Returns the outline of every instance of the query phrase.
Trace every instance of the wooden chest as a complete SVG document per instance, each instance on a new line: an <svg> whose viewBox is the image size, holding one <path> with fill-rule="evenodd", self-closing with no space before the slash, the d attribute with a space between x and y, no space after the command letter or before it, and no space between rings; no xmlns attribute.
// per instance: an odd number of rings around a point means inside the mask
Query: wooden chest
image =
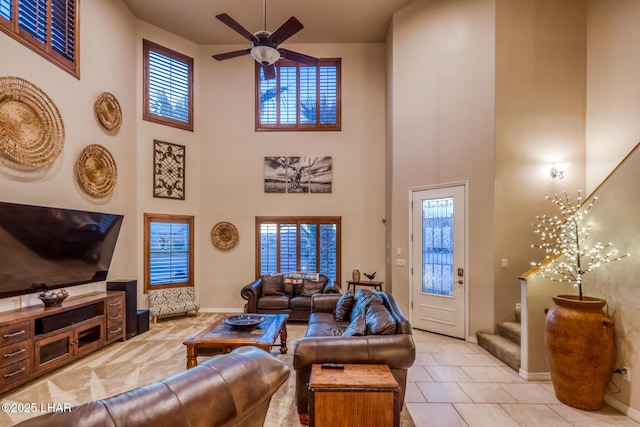
<svg viewBox="0 0 640 427"><path fill-rule="evenodd" d="M399 395L399 386L387 365L359 364L345 364L343 369L323 369L320 364L313 364L309 385L309 406L310 426L321 427L355 427L359 426L368 427L384 427L399 426L400 416Z"/></svg>

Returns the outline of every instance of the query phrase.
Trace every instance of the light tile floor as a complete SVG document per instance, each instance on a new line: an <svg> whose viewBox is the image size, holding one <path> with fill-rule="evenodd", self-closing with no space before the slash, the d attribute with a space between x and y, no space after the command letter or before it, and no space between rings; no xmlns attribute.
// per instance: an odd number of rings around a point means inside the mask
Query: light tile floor
<svg viewBox="0 0 640 427"><path fill-rule="evenodd" d="M581 411L563 404L556 399L551 382L537 382L524 380L514 371L478 345L414 329L414 338L417 348L416 361L409 371L405 399L406 406L416 425L433 427L456 426L504 427L519 426L589 426L640 426L640 424L605 404L599 411Z"/></svg>

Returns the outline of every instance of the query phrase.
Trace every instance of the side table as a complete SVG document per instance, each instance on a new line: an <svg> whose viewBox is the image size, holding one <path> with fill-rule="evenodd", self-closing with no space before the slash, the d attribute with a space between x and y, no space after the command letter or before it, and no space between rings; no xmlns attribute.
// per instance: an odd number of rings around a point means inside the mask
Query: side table
<svg viewBox="0 0 640 427"><path fill-rule="evenodd" d="M365 286L376 288L380 291L382 291L382 286L384 282L368 281L347 281L348 286L347 287L348 290L351 287L354 293L356 292L356 286Z"/></svg>
<svg viewBox="0 0 640 427"><path fill-rule="evenodd" d="M354 426L383 427L400 426L399 386L387 365L365 364L345 364L343 369L323 369L321 364L313 364L309 384L309 419L310 427L350 427Z"/></svg>

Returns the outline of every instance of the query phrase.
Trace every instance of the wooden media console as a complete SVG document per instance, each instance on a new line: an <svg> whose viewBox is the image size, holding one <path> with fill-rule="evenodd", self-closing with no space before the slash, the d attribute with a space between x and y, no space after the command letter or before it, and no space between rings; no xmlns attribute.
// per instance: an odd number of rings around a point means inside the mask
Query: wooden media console
<svg viewBox="0 0 640 427"><path fill-rule="evenodd" d="M97 292L67 298L60 306L46 307L39 305L12 310L0 313L0 393L3 393L118 340L125 341L125 292L119 291Z"/></svg>

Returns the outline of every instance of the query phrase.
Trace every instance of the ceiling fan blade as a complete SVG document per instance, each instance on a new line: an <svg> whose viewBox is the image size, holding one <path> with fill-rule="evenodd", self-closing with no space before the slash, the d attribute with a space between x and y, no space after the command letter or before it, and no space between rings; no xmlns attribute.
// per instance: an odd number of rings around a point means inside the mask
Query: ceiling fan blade
<svg viewBox="0 0 640 427"><path fill-rule="evenodd" d="M257 42L259 41L255 35L250 32L241 25L227 14L225 13L216 15L216 18L225 24L245 38L252 42Z"/></svg>
<svg viewBox="0 0 640 427"><path fill-rule="evenodd" d="M212 56L213 58L219 61L237 57L242 56L248 54L250 54L251 50L249 47L248 49L246 49L218 54Z"/></svg>
<svg viewBox="0 0 640 427"><path fill-rule="evenodd" d="M286 40L299 31L304 28L303 24L294 17L293 16L290 18L271 34L270 39L273 42L278 45Z"/></svg>
<svg viewBox="0 0 640 427"><path fill-rule="evenodd" d="M276 78L276 74L275 67L272 63L271 65L267 65L263 66L263 70L266 81L267 80Z"/></svg>
<svg viewBox="0 0 640 427"><path fill-rule="evenodd" d="M282 49L278 49L281 55L281 57L292 61L306 65L317 66L319 59L311 56L289 50L280 48Z"/></svg>

